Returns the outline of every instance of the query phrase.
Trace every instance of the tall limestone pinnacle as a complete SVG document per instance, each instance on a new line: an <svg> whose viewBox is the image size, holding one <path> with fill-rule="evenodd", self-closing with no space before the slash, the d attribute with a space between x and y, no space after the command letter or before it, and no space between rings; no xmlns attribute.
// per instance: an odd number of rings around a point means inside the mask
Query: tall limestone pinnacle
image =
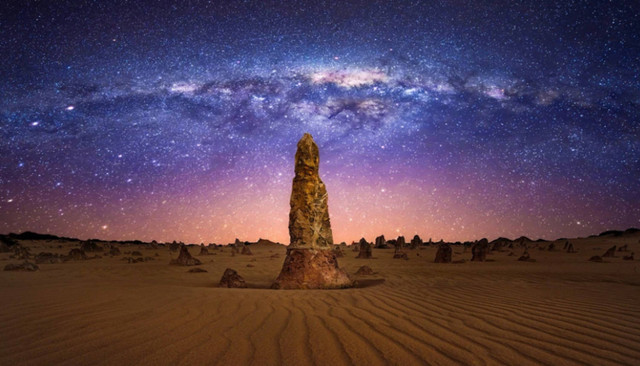
<svg viewBox="0 0 640 366"><path fill-rule="evenodd" d="M319 175L319 150L311 135L306 132L298 143L295 158L295 176L293 180L290 207L289 223L290 247L295 248L305 248L326 249L333 245L333 239L328 209L328 196L326 188Z"/></svg>
<svg viewBox="0 0 640 366"><path fill-rule="evenodd" d="M334 248L327 203L328 199L326 188L319 176L319 150L310 134L306 133L298 143L295 158L295 175L292 186L289 224L290 242L282 269L271 288L278 289L324 289L352 287L354 282L345 270L339 268Z"/></svg>

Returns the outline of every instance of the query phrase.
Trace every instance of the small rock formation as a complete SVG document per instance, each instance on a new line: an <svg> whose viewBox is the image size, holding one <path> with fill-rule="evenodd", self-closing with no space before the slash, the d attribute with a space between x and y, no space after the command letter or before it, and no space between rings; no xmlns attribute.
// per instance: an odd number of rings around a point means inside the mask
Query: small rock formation
<svg viewBox="0 0 640 366"><path fill-rule="evenodd" d="M599 256L595 255L597 256L592 256L589 260L589 261L594 262L602 263L603 262L603 258Z"/></svg>
<svg viewBox="0 0 640 366"><path fill-rule="evenodd" d="M361 266L356 272L355 274L358 275L372 275L374 274L373 270L369 267L365 265L366 266Z"/></svg>
<svg viewBox="0 0 640 366"><path fill-rule="evenodd" d="M627 256L623 256L623 260L633 261L634 259L634 252L631 252L631 254Z"/></svg>
<svg viewBox="0 0 640 366"><path fill-rule="evenodd" d="M615 257L616 247L615 245L614 245L605 252L602 256L604 258L611 257Z"/></svg>
<svg viewBox="0 0 640 366"><path fill-rule="evenodd" d="M486 259L486 257L488 249L488 241L485 237L472 246L472 257L471 261L477 261L484 262Z"/></svg>
<svg viewBox="0 0 640 366"><path fill-rule="evenodd" d="M62 263L63 261L63 257L62 259L60 255L54 253L46 252L42 252L38 254L34 257L36 264L49 264Z"/></svg>
<svg viewBox="0 0 640 366"><path fill-rule="evenodd" d="M337 258L341 258L345 256L344 250L343 250L341 246L336 245L333 249L333 252L336 257Z"/></svg>
<svg viewBox="0 0 640 366"><path fill-rule="evenodd" d="M445 243L439 245L436 254L434 262L437 263L451 263L452 261L452 249L450 245Z"/></svg>
<svg viewBox="0 0 640 366"><path fill-rule="evenodd" d="M104 249L96 243L93 241L84 241L86 242L82 242L80 249L84 251L85 253L88 252L102 252Z"/></svg>
<svg viewBox="0 0 640 366"><path fill-rule="evenodd" d="M550 251L554 251L555 249L555 245L553 242L549 244L547 250Z"/></svg>
<svg viewBox="0 0 640 366"><path fill-rule="evenodd" d="M536 260L531 258L529 253L527 249L525 249L523 253L518 259L518 261L533 262L537 261Z"/></svg>
<svg viewBox="0 0 640 366"><path fill-rule="evenodd" d="M244 255L253 255L253 254L250 249L249 246L242 244L241 254Z"/></svg>
<svg viewBox="0 0 640 366"><path fill-rule="evenodd" d="M310 134L305 133L297 145L297 150L295 156L295 176L293 180L290 202L289 228L290 242L281 272L272 287L284 289L307 289L352 287L353 283L346 271L339 268L336 256L333 251L333 239L328 208L328 194L326 188L319 175L319 150Z"/></svg>
<svg viewBox="0 0 640 366"><path fill-rule="evenodd" d="M359 253L357 257L356 258L366 259L370 259L372 256L372 249L370 243L369 243L363 238L362 237L358 244L359 248Z"/></svg>
<svg viewBox="0 0 640 366"><path fill-rule="evenodd" d="M177 241L173 241L169 246L170 253L171 252L175 252L179 250L181 246L181 244L176 242Z"/></svg>
<svg viewBox="0 0 640 366"><path fill-rule="evenodd" d="M65 259L65 261L72 260L84 260L88 259L84 251L78 248L74 248L69 251L69 252Z"/></svg>
<svg viewBox="0 0 640 366"><path fill-rule="evenodd" d="M394 252L393 259L403 259L407 260L409 259L407 253L402 249L398 247L397 246Z"/></svg>
<svg viewBox="0 0 640 366"><path fill-rule="evenodd" d="M627 252L628 250L628 244L627 244L620 246L618 249L619 252Z"/></svg>
<svg viewBox="0 0 640 366"><path fill-rule="evenodd" d="M567 241L567 244L565 245L567 254L568 253L576 253L576 249L575 251L573 244Z"/></svg>
<svg viewBox="0 0 640 366"><path fill-rule="evenodd" d="M199 256L208 255L209 255L209 253L208 248L203 245L205 244L201 244L200 247L200 249Z"/></svg>
<svg viewBox="0 0 640 366"><path fill-rule="evenodd" d="M180 248L180 252L178 258L170 261L171 266L172 265L176 265L187 266L200 265L201 261L197 259L192 257L188 250L187 245L186 247L183 243Z"/></svg>
<svg viewBox="0 0 640 366"><path fill-rule="evenodd" d="M244 279L233 269L227 268L224 273L219 283L219 287L234 288L245 288L247 287Z"/></svg>
<svg viewBox="0 0 640 366"><path fill-rule="evenodd" d="M569 241L565 241L563 248L563 250L568 250L568 247L570 243Z"/></svg>
<svg viewBox="0 0 640 366"><path fill-rule="evenodd" d="M423 240L417 235L415 235L411 241L410 244L411 249L416 249L423 246Z"/></svg>
<svg viewBox="0 0 640 366"><path fill-rule="evenodd" d="M395 249L394 252L393 258L396 259L403 259L408 260L408 257L403 248L405 247L404 237L398 237L394 244Z"/></svg>
<svg viewBox="0 0 640 366"><path fill-rule="evenodd" d="M382 235L375 238L375 246L373 246L377 249L386 249L388 246L385 238L384 235Z"/></svg>
<svg viewBox="0 0 640 366"><path fill-rule="evenodd" d="M144 255L141 252L137 251L132 251L131 254L131 256L135 256L140 257Z"/></svg>
<svg viewBox="0 0 640 366"><path fill-rule="evenodd" d="M4 271L25 271L29 272L38 271L39 267L35 264L25 261L24 263L18 264L8 264L4 267Z"/></svg>
<svg viewBox="0 0 640 366"><path fill-rule="evenodd" d="M200 268L196 267L188 270L188 273L204 273L208 272L207 270Z"/></svg>
<svg viewBox="0 0 640 366"><path fill-rule="evenodd" d="M113 256L117 256L122 255L118 247L112 246L109 251L109 255Z"/></svg>

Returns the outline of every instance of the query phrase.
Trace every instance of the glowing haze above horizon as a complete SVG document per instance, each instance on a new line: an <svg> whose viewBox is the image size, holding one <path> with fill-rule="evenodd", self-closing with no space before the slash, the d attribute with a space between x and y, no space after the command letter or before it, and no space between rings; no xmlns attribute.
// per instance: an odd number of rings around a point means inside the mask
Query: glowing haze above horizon
<svg viewBox="0 0 640 366"><path fill-rule="evenodd" d="M305 1L285 5L263 1L191 2L27 1L9 3L0 10L0 74L4 83L0 93L0 233L30 231L83 238L128 239L217 243L265 238L288 244L288 214L296 144L305 131L312 134L321 151L320 174L328 189L330 213L335 242L379 236L455 240L521 236L552 238L583 236L606 230L640 226L640 7L638 1L456 1L424 2L355 1L337 2Z"/></svg>

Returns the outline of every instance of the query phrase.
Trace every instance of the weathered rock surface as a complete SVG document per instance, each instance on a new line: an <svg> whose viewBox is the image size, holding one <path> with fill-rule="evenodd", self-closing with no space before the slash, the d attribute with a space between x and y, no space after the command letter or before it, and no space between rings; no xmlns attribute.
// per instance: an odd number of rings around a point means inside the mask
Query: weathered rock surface
<svg viewBox="0 0 640 366"><path fill-rule="evenodd" d="M374 273L372 269L368 266L361 266L356 272L355 274L358 275L373 275Z"/></svg>
<svg viewBox="0 0 640 366"><path fill-rule="evenodd" d="M603 262L603 258L599 256L595 255L597 256L592 256L589 260L589 261L594 262L602 263Z"/></svg>
<svg viewBox="0 0 640 366"><path fill-rule="evenodd" d="M452 249L450 245L448 244L440 244L438 247L435 258L434 262L437 263L451 263L452 261Z"/></svg>
<svg viewBox="0 0 640 366"><path fill-rule="evenodd" d="M330 289L351 287L353 282L346 272L339 268L336 256L332 250L318 250L302 248L288 248L287 253L282 270L272 287L278 289Z"/></svg>
<svg viewBox="0 0 640 366"><path fill-rule="evenodd" d="M627 256L623 256L623 260L627 260L632 261L634 260L634 252L631 252L631 254Z"/></svg>
<svg viewBox="0 0 640 366"><path fill-rule="evenodd" d="M84 241L86 242L82 242L80 249L82 249L85 253L88 252L102 252L104 249L94 241Z"/></svg>
<svg viewBox="0 0 640 366"><path fill-rule="evenodd" d="M474 244L472 248L472 257L471 261L478 261L483 262L486 260L486 256L488 251L488 240L486 239L481 239L481 240Z"/></svg>
<svg viewBox="0 0 640 366"><path fill-rule="evenodd" d="M619 252L627 252L628 250L628 244L627 244L620 246L618 249Z"/></svg>
<svg viewBox="0 0 640 366"><path fill-rule="evenodd" d="M344 250L343 250L342 246L334 246L333 251L333 252L336 257L337 258L341 258L345 256Z"/></svg>
<svg viewBox="0 0 640 366"><path fill-rule="evenodd" d="M171 252L175 252L179 250L181 246L181 244L176 242L177 241L173 241L169 246L169 249Z"/></svg>
<svg viewBox="0 0 640 366"><path fill-rule="evenodd" d="M109 255L113 256L117 256L121 255L121 252L118 247L112 246L109 251Z"/></svg>
<svg viewBox="0 0 640 366"><path fill-rule="evenodd" d="M219 286L229 288L246 288L247 286L244 279L233 269L227 268L224 273L220 281Z"/></svg>
<svg viewBox="0 0 640 366"><path fill-rule="evenodd" d="M37 265L38 264L50 264L61 263L63 262L63 258L59 255L54 253L46 252L41 252L36 255L34 259Z"/></svg>
<svg viewBox="0 0 640 366"><path fill-rule="evenodd" d="M610 257L615 257L616 250L616 246L614 245L605 252L602 256L603 258Z"/></svg>
<svg viewBox="0 0 640 366"><path fill-rule="evenodd" d="M518 258L518 261L533 262L537 261L536 260L531 258L529 253L525 248L525 250L522 255Z"/></svg>
<svg viewBox="0 0 640 366"><path fill-rule="evenodd" d="M372 249L370 243L365 240L363 237L359 242L358 244L359 248L359 253L357 257L355 258L370 259L372 256Z"/></svg>
<svg viewBox="0 0 640 366"><path fill-rule="evenodd" d="M414 236L410 243L410 247L413 249L416 249L423 246L423 241L418 235L414 235Z"/></svg>
<svg viewBox="0 0 640 366"><path fill-rule="evenodd" d="M26 271L30 272L39 270L39 267L35 264L25 261L24 263L18 264L8 264L4 267L4 271Z"/></svg>
<svg viewBox="0 0 640 366"><path fill-rule="evenodd" d="M576 253L576 249L575 251L573 244L567 241L566 248L566 252L569 253Z"/></svg>
<svg viewBox="0 0 640 366"><path fill-rule="evenodd" d="M253 255L252 251L250 250L249 246L243 244L242 246L241 253L243 255Z"/></svg>
<svg viewBox="0 0 640 366"><path fill-rule="evenodd" d="M290 202L289 229L290 243L281 272L272 287L286 289L342 288L352 286L353 282L346 271L339 268L336 256L333 250L333 239L328 210L328 194L326 188L319 175L319 150L310 134L305 133L298 143L295 158L295 176L293 180Z"/></svg>
<svg viewBox="0 0 640 366"><path fill-rule="evenodd" d="M295 158L295 176L293 180L292 191L290 202L289 229L290 237L290 247L295 248L307 248L324 249L333 245L333 239L328 210L328 196L326 188L319 175L319 150L310 134L305 133L298 143Z"/></svg>
<svg viewBox="0 0 640 366"><path fill-rule="evenodd" d="M396 248L404 248L406 246L406 242L404 236L399 236L396 240L396 245L395 243Z"/></svg>
<svg viewBox="0 0 640 366"><path fill-rule="evenodd" d="M187 266L200 265L201 261L197 259L192 257L188 250L187 246L181 244L180 251L178 258L170 261L171 266L172 265L176 265Z"/></svg>
<svg viewBox="0 0 640 366"><path fill-rule="evenodd" d="M88 259L84 251L78 248L74 248L69 251L69 252L65 259L66 260L84 260Z"/></svg>
<svg viewBox="0 0 640 366"><path fill-rule="evenodd" d="M209 255L209 253L208 248L203 245L205 244L201 244L200 249L199 255L201 256L205 255Z"/></svg>
<svg viewBox="0 0 640 366"><path fill-rule="evenodd" d="M385 238L384 235L380 235L382 236L378 236L375 240L375 245L374 247L378 249L386 249L388 246Z"/></svg>
<svg viewBox="0 0 640 366"><path fill-rule="evenodd" d="M206 273L207 271L207 270L200 268L196 267L196 268L189 269L188 272L191 273Z"/></svg>

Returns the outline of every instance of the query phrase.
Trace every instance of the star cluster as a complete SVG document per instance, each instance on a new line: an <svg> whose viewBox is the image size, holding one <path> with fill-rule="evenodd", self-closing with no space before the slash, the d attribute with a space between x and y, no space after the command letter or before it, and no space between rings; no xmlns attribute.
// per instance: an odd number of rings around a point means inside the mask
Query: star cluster
<svg viewBox="0 0 640 366"><path fill-rule="evenodd" d="M361 1L276 4L262 1L188 2L29 1L6 6L0 13L2 27L0 73L5 86L0 91L0 232L31 230L67 236L194 242L225 242L266 238L287 243L288 208L296 143L305 131L311 133L321 149L321 175L327 186L334 239L348 242L364 237L420 234L425 239L465 240L502 236L558 237L587 235L610 229L640 225L640 5L632 1L391 2Z"/></svg>

